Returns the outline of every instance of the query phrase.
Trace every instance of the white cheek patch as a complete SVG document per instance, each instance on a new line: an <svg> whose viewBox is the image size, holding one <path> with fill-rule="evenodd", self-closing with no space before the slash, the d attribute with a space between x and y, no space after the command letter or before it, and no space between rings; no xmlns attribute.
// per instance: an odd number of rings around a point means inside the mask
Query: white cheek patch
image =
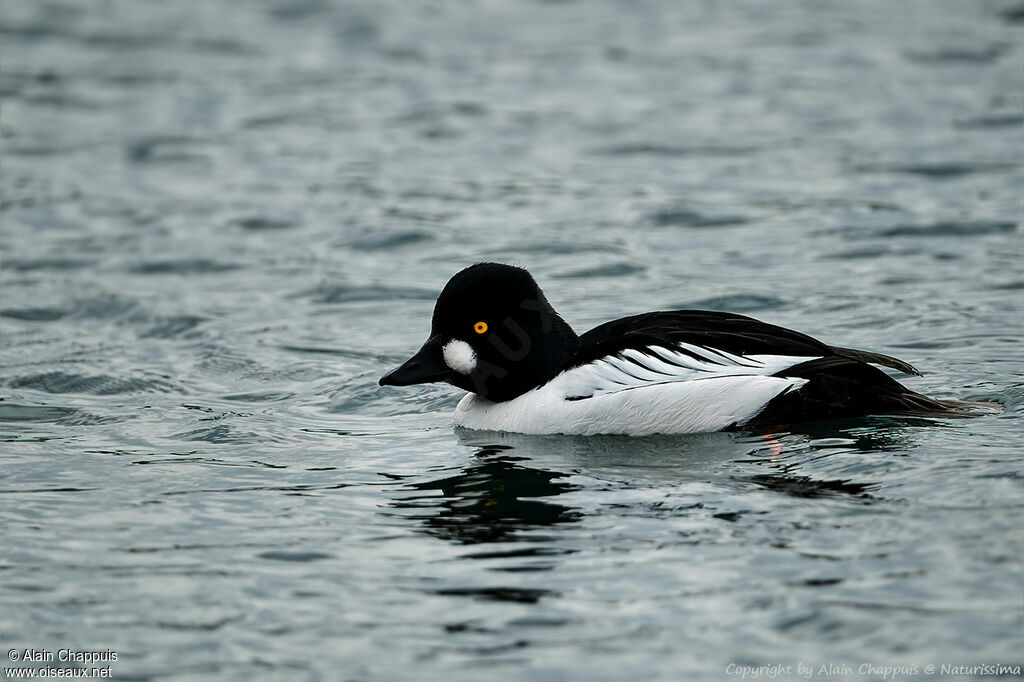
<svg viewBox="0 0 1024 682"><path fill-rule="evenodd" d="M453 370L464 375L468 375L476 368L477 358L475 351L467 342L459 340L451 340L442 347L444 362Z"/></svg>

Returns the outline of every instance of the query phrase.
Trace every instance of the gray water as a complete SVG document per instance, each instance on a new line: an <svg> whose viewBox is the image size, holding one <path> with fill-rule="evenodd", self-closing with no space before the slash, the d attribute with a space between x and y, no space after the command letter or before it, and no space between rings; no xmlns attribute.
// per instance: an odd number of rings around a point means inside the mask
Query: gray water
<svg viewBox="0 0 1024 682"><path fill-rule="evenodd" d="M185 2L6 0L0 8L2 219L0 403L0 638L3 648L113 650L115 680L663 680L738 679L735 665L813 665L817 679L881 679L861 665L1022 664L1024 387L1021 192L1024 186L1023 5L1006 2L522 2L282 0ZM812 425L766 438L745 433L650 439L532 437L452 431L451 416L460 392L444 385L380 389L375 381L425 340L434 298L453 272L485 258L526 265L577 331L629 313L680 307L739 311L843 345L894 354L926 372L907 384L931 396L1003 402L1002 414L956 421L874 419ZM817 676L820 664L848 665L852 671ZM940 671L923 679L974 677Z"/></svg>

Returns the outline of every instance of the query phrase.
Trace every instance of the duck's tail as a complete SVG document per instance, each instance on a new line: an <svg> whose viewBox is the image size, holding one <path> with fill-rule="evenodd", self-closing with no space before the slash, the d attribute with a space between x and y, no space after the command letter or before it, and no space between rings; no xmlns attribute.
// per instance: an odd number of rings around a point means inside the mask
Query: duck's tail
<svg viewBox="0 0 1024 682"><path fill-rule="evenodd" d="M897 400L903 404L904 414L931 415L940 415L956 417L969 417L982 416L1001 412L1003 408L1001 404L993 402L967 401L943 399L934 399L912 391L894 381L893 383L901 389L897 393ZM923 376L922 372L912 365L895 357L879 353L839 347L832 347L832 351L840 357L862 363L884 366L909 375ZM891 388L890 384L883 388Z"/></svg>
<svg viewBox="0 0 1024 682"><path fill-rule="evenodd" d="M873 415L895 415L941 418L965 418L994 414L1004 409L997 403L939 399L931 398L911 390L868 362L880 364L902 370L897 363L913 370L911 366L889 357L858 351L847 351L843 353L809 361L779 372L776 376L806 378L806 383L773 399L745 426L761 426Z"/></svg>
<svg viewBox="0 0 1024 682"><path fill-rule="evenodd" d="M911 391L904 399L908 406L908 411L902 414L913 414L919 416L936 416L960 418L969 418L997 414L1003 411L1004 406L998 402L975 401L968 401L930 398Z"/></svg>

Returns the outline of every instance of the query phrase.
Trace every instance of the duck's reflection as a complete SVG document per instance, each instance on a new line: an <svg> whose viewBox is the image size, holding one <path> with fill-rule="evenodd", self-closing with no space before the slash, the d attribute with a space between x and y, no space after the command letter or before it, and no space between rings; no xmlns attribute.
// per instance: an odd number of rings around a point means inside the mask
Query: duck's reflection
<svg viewBox="0 0 1024 682"><path fill-rule="evenodd" d="M464 468L460 474L426 482L407 484L406 488L420 492L439 491L443 496L440 500L436 494L414 495L395 501L393 507L431 510L430 514L419 517L428 533L444 539L469 544L514 540L528 530L575 522L580 518L580 513L571 507L540 498L554 497L579 488L563 480L568 474L525 466L522 462L527 458L513 456L510 447L498 445L479 448L475 455L473 464ZM532 535L530 540L542 539Z"/></svg>
<svg viewBox="0 0 1024 682"><path fill-rule="evenodd" d="M809 446L827 447L832 439L845 439L853 449L864 452L875 451L905 451L917 448L917 429L933 429L947 428L949 424L939 420L907 416L869 416L864 418L814 422L792 426L788 429L789 433L809 439Z"/></svg>
<svg viewBox="0 0 1024 682"><path fill-rule="evenodd" d="M637 438L607 437L530 436L458 430L459 444L475 449L470 463L456 474L422 482L406 481L390 506L422 524L423 531L445 540L465 544L519 542L517 546L467 554L474 558L555 554L564 552L548 542L562 536L554 532L559 525L576 523L584 512L555 498L581 488L568 480L574 472L611 490L709 483L740 495L753 488L798 498L838 497L870 504L876 500L870 493L880 485L872 475L879 460L866 458L861 466L849 455L873 452L905 452L916 447L914 429L922 424L880 419L872 421L821 423L780 432L754 433L722 433ZM829 475L840 471L847 476Z"/></svg>
<svg viewBox="0 0 1024 682"><path fill-rule="evenodd" d="M877 500L870 492L880 486L879 482L841 478L823 478L820 474L806 475L801 472L817 460L827 461L832 456L854 453L899 452L905 453L917 447L913 428L918 427L938 428L942 425L933 421L908 417L870 417L854 420L834 420L797 425L784 433L764 432L759 434L766 444L761 450L770 456L759 461L769 465L772 471L750 476L748 480L761 487L785 495L802 498L838 497L855 498L867 505ZM872 479L873 462L868 459L860 468L847 466L846 470ZM759 462L755 459L743 462Z"/></svg>

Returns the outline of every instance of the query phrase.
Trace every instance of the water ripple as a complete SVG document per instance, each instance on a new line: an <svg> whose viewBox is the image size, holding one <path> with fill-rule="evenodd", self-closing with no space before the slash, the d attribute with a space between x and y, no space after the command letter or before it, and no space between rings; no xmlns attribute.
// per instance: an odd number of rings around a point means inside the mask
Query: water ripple
<svg viewBox="0 0 1024 682"><path fill-rule="evenodd" d="M97 395L112 395L151 392L170 392L178 390L173 383L164 378L121 377L101 375L82 375L59 372L47 372L43 373L16 377L6 380L5 385L12 388L27 388L57 394L83 393Z"/></svg>

